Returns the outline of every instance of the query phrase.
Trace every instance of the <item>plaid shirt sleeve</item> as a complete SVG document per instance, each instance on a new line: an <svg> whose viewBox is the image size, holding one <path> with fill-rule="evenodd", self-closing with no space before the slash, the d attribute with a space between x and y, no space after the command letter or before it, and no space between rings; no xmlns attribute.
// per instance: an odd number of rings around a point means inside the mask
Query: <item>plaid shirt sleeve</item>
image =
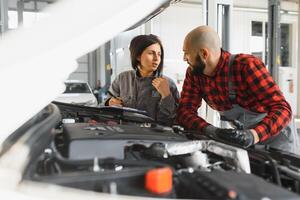
<svg viewBox="0 0 300 200"><path fill-rule="evenodd" d="M198 109L201 105L202 100L201 93L198 83L196 82L197 80L192 74L192 68L188 67L181 94L181 97L179 101L179 106L177 112L177 122L181 125L188 129L193 130L201 130L208 125L209 125L205 120L198 116Z"/></svg>
<svg viewBox="0 0 300 200"><path fill-rule="evenodd" d="M246 66L242 67L243 71L244 77L251 92L257 99L257 103L264 107L267 112L267 116L254 128L258 134L260 141L264 141L274 135L276 135L285 127L286 127L291 119L292 114L291 107L285 99L280 90L278 86L274 81L264 65L259 59L253 57L253 59L249 59Z"/></svg>

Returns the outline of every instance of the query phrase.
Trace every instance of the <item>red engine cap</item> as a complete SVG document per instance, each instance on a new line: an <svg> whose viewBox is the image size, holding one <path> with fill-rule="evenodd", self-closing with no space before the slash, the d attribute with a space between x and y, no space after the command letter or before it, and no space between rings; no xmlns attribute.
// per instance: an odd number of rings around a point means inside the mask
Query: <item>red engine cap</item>
<svg viewBox="0 0 300 200"><path fill-rule="evenodd" d="M150 192L157 194L165 194L169 193L172 189L172 169L171 169L168 167L165 167L163 168L152 169L150 170L145 174L145 188Z"/></svg>

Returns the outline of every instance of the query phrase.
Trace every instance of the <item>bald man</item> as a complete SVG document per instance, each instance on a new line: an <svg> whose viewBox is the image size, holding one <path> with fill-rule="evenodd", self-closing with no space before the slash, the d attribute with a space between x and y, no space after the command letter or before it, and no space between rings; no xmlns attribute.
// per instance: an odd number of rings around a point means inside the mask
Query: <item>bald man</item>
<svg viewBox="0 0 300 200"><path fill-rule="evenodd" d="M177 122L188 129L194 130L198 130L199 133L247 148L257 143L266 145L267 144L275 148L291 152L298 151L297 133L287 126L291 120L292 114L290 106L283 96L279 88L273 80L261 60L251 55L243 54L233 55L222 49L218 34L208 26L200 26L191 31L185 38L183 47L184 55L184 60L190 65L187 69L177 115ZM198 116L197 110L201 106L202 98L212 108L220 112L221 120L232 122L233 128L218 128L208 123L202 118Z"/></svg>

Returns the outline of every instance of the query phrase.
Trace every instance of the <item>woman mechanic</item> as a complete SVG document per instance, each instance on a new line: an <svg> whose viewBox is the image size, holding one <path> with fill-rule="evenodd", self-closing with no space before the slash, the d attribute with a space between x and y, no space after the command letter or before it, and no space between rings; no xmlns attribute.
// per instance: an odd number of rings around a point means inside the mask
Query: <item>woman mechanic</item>
<svg viewBox="0 0 300 200"><path fill-rule="evenodd" d="M133 70L126 71L119 74L113 82L109 90L111 94L106 101L104 105L115 106L120 106L129 107L141 110L145 110L149 116L156 120L159 123L167 125L171 125L176 115L176 109L178 105L179 94L175 83L169 78L165 76L162 76L163 66L164 50L161 41L157 36L151 34L149 35L141 35L137 36L132 39L129 47L131 58L131 62Z"/></svg>

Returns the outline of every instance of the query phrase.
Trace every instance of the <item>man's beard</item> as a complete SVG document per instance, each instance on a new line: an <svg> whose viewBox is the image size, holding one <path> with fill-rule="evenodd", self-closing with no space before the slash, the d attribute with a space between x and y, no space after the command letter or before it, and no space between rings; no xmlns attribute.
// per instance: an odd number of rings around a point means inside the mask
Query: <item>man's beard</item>
<svg viewBox="0 0 300 200"><path fill-rule="evenodd" d="M191 65L193 69L192 72L193 75L203 75L204 70L206 65L205 64L201 59L199 55L197 55L195 62L195 64L193 65Z"/></svg>

